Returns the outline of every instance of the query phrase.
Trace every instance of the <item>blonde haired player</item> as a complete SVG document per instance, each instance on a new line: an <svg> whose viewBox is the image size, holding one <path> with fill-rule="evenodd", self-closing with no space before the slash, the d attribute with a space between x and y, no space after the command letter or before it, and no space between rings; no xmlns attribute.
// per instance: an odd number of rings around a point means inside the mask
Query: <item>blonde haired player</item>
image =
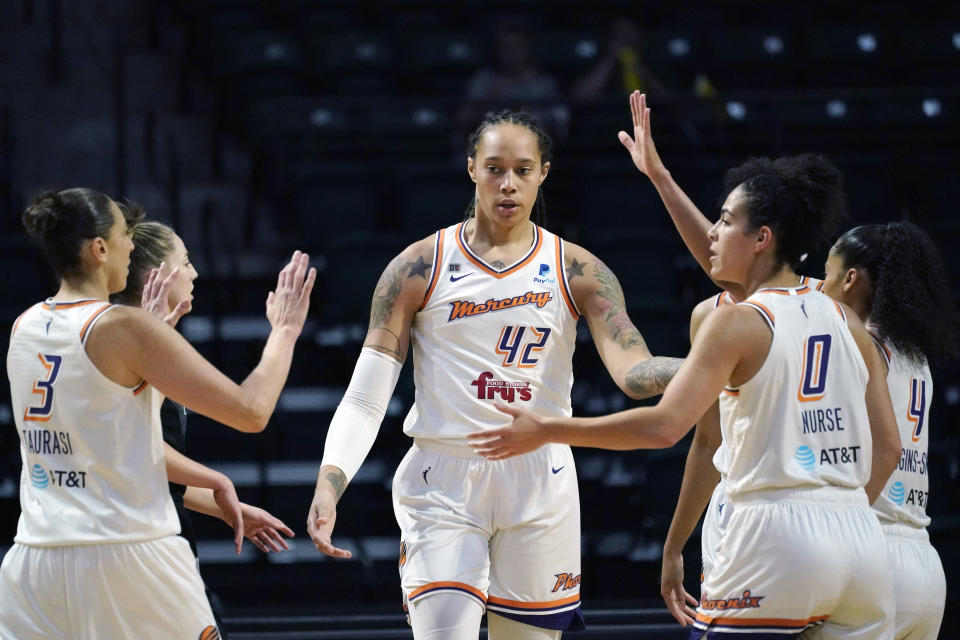
<svg viewBox="0 0 960 640"><path fill-rule="evenodd" d="M21 440L23 471L20 489L21 514L14 545L5 556L0 571L0 638L73 638L186 637L213 640L219 636L189 544L177 534L178 522L167 486L158 409L163 395L241 431L261 432L273 410L288 373L294 346L306 316L315 272L307 269L307 257L298 252L280 274L276 290L267 297L267 316L272 326L260 363L240 386L232 382L194 351L169 325L139 309L109 304L108 296L125 288L132 244L121 209L108 196L90 189L71 189L38 197L23 215L25 227L41 244L61 282L57 294L25 311L13 325L7 360L13 410ZM237 536L244 535L236 495L224 496L229 480L222 485L194 485L214 489L221 507L237 515ZM191 485L195 477L170 478Z"/></svg>

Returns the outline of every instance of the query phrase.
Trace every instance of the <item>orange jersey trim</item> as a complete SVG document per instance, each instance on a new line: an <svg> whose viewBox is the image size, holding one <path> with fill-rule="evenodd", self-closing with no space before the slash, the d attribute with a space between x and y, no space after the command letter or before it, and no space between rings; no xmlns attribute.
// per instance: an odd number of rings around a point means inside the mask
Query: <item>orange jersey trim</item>
<svg viewBox="0 0 960 640"><path fill-rule="evenodd" d="M760 303L751 300L740 303L754 307L769 324L772 331L775 325L775 318L771 311L765 306Z"/></svg>
<svg viewBox="0 0 960 640"><path fill-rule="evenodd" d="M456 233L456 239L459 247L464 256L473 264L484 272L497 278L501 279L517 271L531 262L538 253L543 241L543 235L538 227L534 225L536 240L535 244L525 258L520 262L503 271L497 271L493 269L473 254L463 239L462 234L466 223L461 223Z"/></svg>
<svg viewBox="0 0 960 640"><path fill-rule="evenodd" d="M739 393L739 389L734 389L726 387L724 387L722 391L725 395L736 397L738 397L740 392Z"/></svg>
<svg viewBox="0 0 960 640"><path fill-rule="evenodd" d="M476 597L485 603L487 599L483 592L476 588L465 583L450 581L440 581L429 583L414 590L408 595L408 601L412 601L418 597L430 591L448 589L464 591Z"/></svg>
<svg viewBox="0 0 960 640"><path fill-rule="evenodd" d="M830 615L815 616L805 619L756 618L711 617L698 613L696 616L697 621L706 624L746 627L762 627L801 628L813 624L819 623L829 619Z"/></svg>
<svg viewBox="0 0 960 640"><path fill-rule="evenodd" d="M809 286L805 285L797 289L766 288L757 291L757 293L771 293L781 295L801 295L810 292L811 290Z"/></svg>
<svg viewBox="0 0 960 640"><path fill-rule="evenodd" d="M529 602L505 599L490 596L488 600L488 604L501 605L530 610L550 608L569 604L573 604L580 601L580 596L578 594L565 598L552 601L540 602Z"/></svg>
<svg viewBox="0 0 960 640"><path fill-rule="evenodd" d="M877 333L876 333L867 326L867 331L876 344L881 350L885 358L888 365L889 365L892 358L892 353L888 347L881 339Z"/></svg>
<svg viewBox="0 0 960 640"><path fill-rule="evenodd" d="M833 301L836 308L839 314L844 321L844 322L848 321L845 313L842 307L839 302L835 301Z"/></svg>
<svg viewBox="0 0 960 640"><path fill-rule="evenodd" d="M84 300L82 301L64 303L56 303L52 306L46 302L42 303L43 308L47 310L68 309L80 306L104 302L101 300Z"/></svg>
<svg viewBox="0 0 960 640"><path fill-rule="evenodd" d="M143 380L141 383L136 386L133 390L133 395L136 396L140 394L148 385L147 381Z"/></svg>
<svg viewBox="0 0 960 640"><path fill-rule="evenodd" d="M80 332L80 338L81 342L85 342L86 335L91 324L101 315L107 310L116 305L107 303L91 315L83 326ZM81 305L85 303L77 303Z"/></svg>
<svg viewBox="0 0 960 640"><path fill-rule="evenodd" d="M11 336L16 332L21 321L23 317L26 313L26 311L25 311L19 315L16 319L13 325L13 327L11 331Z"/></svg>
<svg viewBox="0 0 960 640"><path fill-rule="evenodd" d="M560 277L562 285L560 288L562 296L567 306L575 320L579 320L580 315L573 301L572 293L569 289L565 272L564 255L561 238L555 235L556 257L556 261L560 271Z"/></svg>
<svg viewBox="0 0 960 640"><path fill-rule="evenodd" d="M440 270L440 264L443 255L444 235L444 230L437 231L437 237L435 245L434 268L431 277L424 299L419 309L421 310L425 308L440 278L439 272Z"/></svg>

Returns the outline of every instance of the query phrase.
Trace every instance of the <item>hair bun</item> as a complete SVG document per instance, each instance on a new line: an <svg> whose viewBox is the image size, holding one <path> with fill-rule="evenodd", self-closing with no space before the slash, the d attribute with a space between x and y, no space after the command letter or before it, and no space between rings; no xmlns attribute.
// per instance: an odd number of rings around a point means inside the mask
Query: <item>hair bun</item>
<svg viewBox="0 0 960 640"><path fill-rule="evenodd" d="M37 197L27 208L23 215L23 224L31 236L41 239L58 226L61 220L61 212L64 207L64 200L57 192L46 192Z"/></svg>

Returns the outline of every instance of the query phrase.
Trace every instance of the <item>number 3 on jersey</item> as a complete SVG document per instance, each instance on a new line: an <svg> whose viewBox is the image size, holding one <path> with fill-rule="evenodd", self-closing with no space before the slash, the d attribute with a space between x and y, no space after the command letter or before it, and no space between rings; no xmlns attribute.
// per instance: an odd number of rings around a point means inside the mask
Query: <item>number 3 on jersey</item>
<svg viewBox="0 0 960 640"><path fill-rule="evenodd" d="M499 355L503 356L502 366L509 367L515 364L519 368L531 368L536 366L539 360L532 356L534 352L542 350L545 346L551 332L551 328L540 328L505 325L501 332L495 351ZM525 331L529 328L530 334Z"/></svg>
<svg viewBox="0 0 960 640"><path fill-rule="evenodd" d="M803 369L802 378L797 397L800 402L808 402L822 399L826 393L827 371L832 338L831 334L822 334L808 337L804 343L803 352Z"/></svg>
<svg viewBox="0 0 960 640"><path fill-rule="evenodd" d="M46 378L34 380L32 392L40 395L39 405L28 406L25 411L24 420L29 421L48 421L51 417L53 402L53 387L58 375L62 360L62 356L37 354L46 371Z"/></svg>

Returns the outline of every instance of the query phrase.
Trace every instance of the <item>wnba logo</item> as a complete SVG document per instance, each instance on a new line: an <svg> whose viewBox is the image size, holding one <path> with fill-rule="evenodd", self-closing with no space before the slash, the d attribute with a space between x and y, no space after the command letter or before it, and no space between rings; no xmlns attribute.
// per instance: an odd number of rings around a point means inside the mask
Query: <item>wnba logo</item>
<svg viewBox="0 0 960 640"><path fill-rule="evenodd" d="M812 449L806 445L802 445L796 449L794 458L799 465L808 471L812 471L816 463L816 458Z"/></svg>
<svg viewBox="0 0 960 640"><path fill-rule="evenodd" d="M50 480L45 470L38 464L34 464L30 472L30 478L32 485L39 489L45 489L49 484Z"/></svg>
<svg viewBox="0 0 960 640"><path fill-rule="evenodd" d="M897 481L892 485L888 494L889 499L896 504L902 506L905 500L905 487L901 482Z"/></svg>

